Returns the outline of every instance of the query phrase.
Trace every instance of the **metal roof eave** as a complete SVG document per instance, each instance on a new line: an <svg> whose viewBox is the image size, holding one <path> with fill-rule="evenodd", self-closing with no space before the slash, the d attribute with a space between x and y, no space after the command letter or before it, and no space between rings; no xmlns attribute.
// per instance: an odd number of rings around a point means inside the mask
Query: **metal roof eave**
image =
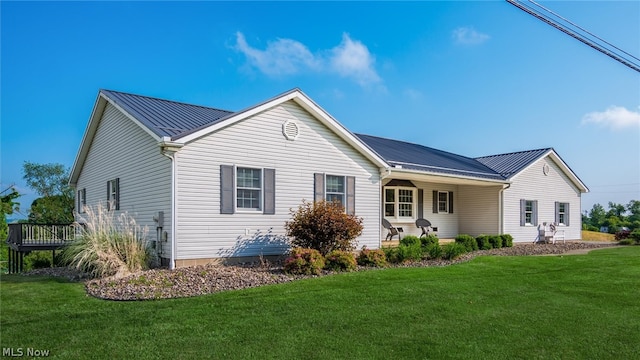
<svg viewBox="0 0 640 360"><path fill-rule="evenodd" d="M390 167L390 173L386 178L393 178L395 175L404 179L430 182L463 185L491 186L494 185L506 185L511 184L511 181L505 180L481 178L470 176L432 172L410 169Z"/></svg>

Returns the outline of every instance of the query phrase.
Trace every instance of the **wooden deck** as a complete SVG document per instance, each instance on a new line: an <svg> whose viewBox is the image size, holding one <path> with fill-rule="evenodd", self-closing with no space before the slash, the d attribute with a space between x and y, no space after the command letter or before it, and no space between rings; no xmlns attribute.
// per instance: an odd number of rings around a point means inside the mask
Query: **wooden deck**
<svg viewBox="0 0 640 360"><path fill-rule="evenodd" d="M24 256L32 251L43 250L51 250L55 255L55 250L60 249L75 238L76 230L76 226L72 224L41 224L20 223L16 224L8 224L9 235L7 239L8 248L8 269L9 273L17 273L23 271L24 261Z"/></svg>

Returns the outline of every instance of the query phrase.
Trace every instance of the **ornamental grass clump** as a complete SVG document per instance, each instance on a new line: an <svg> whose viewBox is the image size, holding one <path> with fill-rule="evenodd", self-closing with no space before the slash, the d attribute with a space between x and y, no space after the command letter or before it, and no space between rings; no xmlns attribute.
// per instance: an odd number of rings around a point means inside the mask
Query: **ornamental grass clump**
<svg viewBox="0 0 640 360"><path fill-rule="evenodd" d="M296 211L291 210L292 218L285 223L286 234L291 238L291 243L293 247L316 249L324 256L333 250L352 251L355 249L355 238L361 234L363 229L362 222L362 218L346 213L343 206L337 202L318 201L313 203L303 201Z"/></svg>
<svg viewBox="0 0 640 360"><path fill-rule="evenodd" d="M80 231L75 240L64 249L63 254L64 261L72 267L99 278L109 276L113 276L117 278L146 269L150 266L156 257L147 239L148 228L137 225L135 219L125 212L116 216L113 210L109 210L100 202L96 207L85 207L87 213L80 219L84 226L80 227Z"/></svg>

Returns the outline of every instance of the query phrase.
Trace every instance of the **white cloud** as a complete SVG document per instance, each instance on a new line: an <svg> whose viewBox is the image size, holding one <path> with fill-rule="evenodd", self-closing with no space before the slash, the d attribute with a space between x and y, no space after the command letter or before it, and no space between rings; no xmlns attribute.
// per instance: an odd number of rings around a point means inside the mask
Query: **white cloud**
<svg viewBox="0 0 640 360"><path fill-rule="evenodd" d="M489 35L481 33L477 31L472 27L460 27L455 29L452 33L452 37L457 44L470 45L478 45L483 43L490 39Z"/></svg>
<svg viewBox="0 0 640 360"><path fill-rule="evenodd" d="M418 90L411 88L407 88L409 89L405 89L403 93L404 93L405 97L406 97L411 100L421 100L423 97L423 93Z"/></svg>
<svg viewBox="0 0 640 360"><path fill-rule="evenodd" d="M342 76L352 78L359 84L364 86L382 81L373 67L375 60L365 45L361 42L352 40L348 34L344 33L341 44L331 50L330 64L332 69Z"/></svg>
<svg viewBox="0 0 640 360"><path fill-rule="evenodd" d="M248 45L243 34L237 31L235 49L243 53L246 57L249 63L254 66L267 75L284 75L293 74L298 72L305 68L309 68L313 69L319 67L319 62L304 44L290 39L279 39L273 42L269 42L265 50L259 50Z"/></svg>
<svg viewBox="0 0 640 360"><path fill-rule="evenodd" d="M315 55L303 44L293 39L279 39L268 43L265 50L257 49L249 45L241 32L237 32L234 49L244 54L249 65L270 76L290 75L305 71L334 73L342 77L351 79L363 86L382 82L374 67L375 60L365 45L361 42L350 38L348 34L343 34L342 42L332 49L317 52L321 55Z"/></svg>
<svg viewBox="0 0 640 360"><path fill-rule="evenodd" d="M592 112L583 116L582 120L582 124L587 124L591 123L611 128L613 130L618 130L630 127L640 126L640 112L634 112L619 106L611 106L602 112Z"/></svg>

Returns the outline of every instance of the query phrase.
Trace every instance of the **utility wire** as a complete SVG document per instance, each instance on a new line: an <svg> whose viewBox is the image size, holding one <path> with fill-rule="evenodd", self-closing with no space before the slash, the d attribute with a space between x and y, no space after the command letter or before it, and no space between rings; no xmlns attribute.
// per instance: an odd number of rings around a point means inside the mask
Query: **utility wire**
<svg viewBox="0 0 640 360"><path fill-rule="evenodd" d="M566 19L531 0L528 1L544 10L570 24L576 28L605 43L605 45L597 43L583 34L579 34L578 31L560 23L542 12L516 0L505 0L509 3L568 35L621 63L635 71L640 72L640 62L632 59L640 60L640 59L613 45ZM629 56L628 57L618 53L612 49L616 49Z"/></svg>

